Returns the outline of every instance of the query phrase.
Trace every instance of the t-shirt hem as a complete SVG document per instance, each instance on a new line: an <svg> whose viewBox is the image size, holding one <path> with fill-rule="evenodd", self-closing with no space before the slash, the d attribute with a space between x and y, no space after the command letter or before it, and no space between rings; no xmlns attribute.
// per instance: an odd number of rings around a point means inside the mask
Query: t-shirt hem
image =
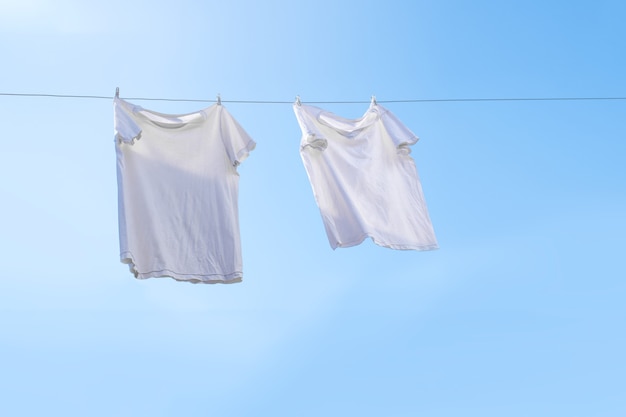
<svg viewBox="0 0 626 417"><path fill-rule="evenodd" d="M229 284L242 282L243 274L241 271L237 271L225 274L186 274L166 269L142 272L138 271L132 256L127 252L120 255L121 263L128 264L130 271L136 278L141 280L153 278L171 278L178 281L194 283L195 284L201 283L202 284Z"/></svg>
<svg viewBox="0 0 626 417"><path fill-rule="evenodd" d="M135 274L135 278L141 280L153 278L170 278L177 281L193 283L194 284L230 284L242 282L242 276L230 278L221 275L215 276L191 276L185 275L185 276L176 274L170 271L156 271L158 272L142 273Z"/></svg>
<svg viewBox="0 0 626 417"><path fill-rule="evenodd" d="M397 250L407 250L426 251L440 249L437 243L420 244L410 243L390 243L382 241L371 235L366 234L357 239L347 242L331 242L331 246L334 251L337 248L346 248L360 245L365 239L369 237L376 245L387 248Z"/></svg>

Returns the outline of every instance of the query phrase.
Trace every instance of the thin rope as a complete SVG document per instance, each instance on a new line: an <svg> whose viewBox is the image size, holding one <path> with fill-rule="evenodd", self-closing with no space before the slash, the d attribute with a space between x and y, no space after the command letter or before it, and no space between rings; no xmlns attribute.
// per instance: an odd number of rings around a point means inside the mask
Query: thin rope
<svg viewBox="0 0 626 417"><path fill-rule="evenodd" d="M375 100L379 103L421 103L444 102L485 102L540 101L596 101L619 100L626 100L626 97L535 97L533 98L459 98L437 99L411 99L389 100ZM52 94L36 93L0 93L0 96L33 97L63 98L82 99L101 99L112 100L113 96L88 95ZM197 99L165 98L135 97L123 97L127 100L146 101L192 102L215 103L219 100ZM294 101L251 100L220 100L224 103L251 104L293 104ZM367 104L372 101L368 100L366 101L301 101L305 104Z"/></svg>

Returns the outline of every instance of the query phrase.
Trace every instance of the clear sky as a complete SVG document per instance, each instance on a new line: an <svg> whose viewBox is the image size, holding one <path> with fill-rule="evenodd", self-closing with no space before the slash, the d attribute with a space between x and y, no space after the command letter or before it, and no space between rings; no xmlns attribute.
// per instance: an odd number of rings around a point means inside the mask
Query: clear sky
<svg viewBox="0 0 626 417"><path fill-rule="evenodd" d="M167 279L136 280L119 261L116 176L111 100L0 96L3 125L0 172L2 271L0 281L0 416L424 416L435 417L570 416L609 417L626 415L626 100L390 103L384 105L422 139L412 149L441 249L429 252L393 251L366 241L358 247L331 250L299 153L300 131L290 104L241 104L229 100L291 101L299 94L303 101L350 101L459 98L626 97L626 3L622 1L434 1L159 1L0 0L0 93L37 93L112 96L119 85L122 97L214 99L219 92L226 107L259 145L239 168L244 282L231 285L194 285ZM135 101L142 106L161 112L185 113L212 103ZM361 117L369 104L320 104L342 117Z"/></svg>

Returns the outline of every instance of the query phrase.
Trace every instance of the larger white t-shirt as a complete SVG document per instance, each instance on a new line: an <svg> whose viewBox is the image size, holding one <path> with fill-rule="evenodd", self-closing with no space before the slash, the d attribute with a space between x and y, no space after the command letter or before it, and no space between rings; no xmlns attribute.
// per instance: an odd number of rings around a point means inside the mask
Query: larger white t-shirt
<svg viewBox="0 0 626 417"><path fill-rule="evenodd" d="M294 110L303 134L301 140L300 153L322 216L331 248L356 246L369 236L377 245L394 249L430 250L438 248L437 242L424 198L417 170L409 148L419 139L389 111L380 105L373 103L362 118L352 120L343 118L314 106L294 104Z"/></svg>
<svg viewBox="0 0 626 417"><path fill-rule="evenodd" d="M119 98L114 98L114 119L117 165L120 249L121 262L128 264L136 278L169 277L182 281L197 283L233 283L242 281L242 260L238 214L238 194L239 178L237 167L255 147L255 143L223 106L217 104L197 112L181 115L162 114L142 108Z"/></svg>

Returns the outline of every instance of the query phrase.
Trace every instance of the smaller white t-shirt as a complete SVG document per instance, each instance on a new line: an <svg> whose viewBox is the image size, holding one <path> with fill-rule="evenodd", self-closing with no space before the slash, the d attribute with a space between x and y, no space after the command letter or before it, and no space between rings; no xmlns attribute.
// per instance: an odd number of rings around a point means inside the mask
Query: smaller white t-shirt
<svg viewBox="0 0 626 417"><path fill-rule="evenodd" d="M238 209L238 193L239 177L237 167L255 147L255 143L222 105L214 105L200 111L181 115L162 114L142 108L119 98L114 98L114 127L117 164L120 253L121 262L128 264L136 278L169 277L182 281L197 283L232 283L241 281L243 274Z"/></svg>
<svg viewBox="0 0 626 417"><path fill-rule="evenodd" d="M388 110L377 104L372 104L363 117L358 119L346 119L314 106L294 104L294 110L302 132L300 153L313 190L314 196L319 207L330 245L333 249L358 245L368 236L378 245L394 249L430 250L437 249L438 245L429 216L417 170L413 159L410 155L410 147L419 139Z"/></svg>

